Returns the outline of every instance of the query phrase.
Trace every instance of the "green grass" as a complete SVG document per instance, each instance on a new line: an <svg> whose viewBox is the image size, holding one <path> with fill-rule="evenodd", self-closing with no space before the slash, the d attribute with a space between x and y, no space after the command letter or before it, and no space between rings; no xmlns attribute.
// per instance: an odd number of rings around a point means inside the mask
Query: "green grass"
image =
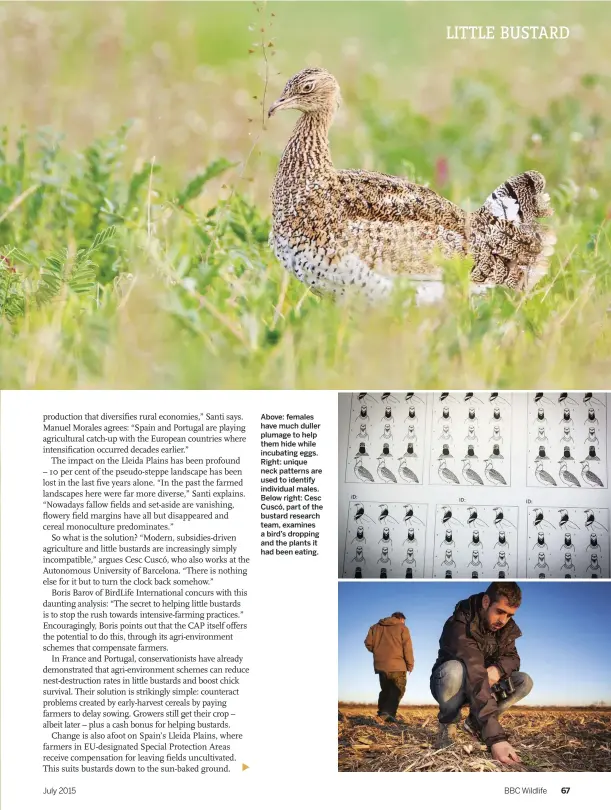
<svg viewBox="0 0 611 810"><path fill-rule="evenodd" d="M5 72L0 167L0 252L8 258L0 266L0 387L5 388L245 388L608 387L611 377L611 144L609 58L604 33L611 9L599 3L440 4L418 3L335 3L59 4L0 6L4 42L0 70ZM353 299L339 305L314 296L280 267L266 245L270 222L269 191L277 162L296 115L282 114L263 127L262 105L272 102L290 75L314 60L330 68L340 80L344 101L330 139L336 165L368 168L416 177L464 207L474 208L507 176L532 167L545 174L552 197L558 241L548 277L527 297L500 288L474 301L468 296L468 261L446 264L447 300L433 307L417 307L401 293L385 308L372 309ZM563 23L582 26L566 53L558 43L448 43L444 25L470 24ZM447 177L438 171L441 159L448 165Z"/></svg>

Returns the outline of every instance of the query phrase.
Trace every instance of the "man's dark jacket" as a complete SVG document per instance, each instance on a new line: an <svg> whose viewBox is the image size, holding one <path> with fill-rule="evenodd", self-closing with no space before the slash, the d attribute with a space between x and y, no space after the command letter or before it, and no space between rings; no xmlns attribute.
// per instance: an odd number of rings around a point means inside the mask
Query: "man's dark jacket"
<svg viewBox="0 0 611 810"><path fill-rule="evenodd" d="M514 620L510 619L500 631L492 632L486 629L482 615L482 599L485 593L480 593L458 603L453 614L445 623L439 643L440 648L437 660L433 668L433 675L439 666L449 660L460 660L466 668L466 691L472 713L476 719L485 742L489 746L508 739L498 719L497 703L490 689L486 667L497 666L503 678L520 668L520 660L514 643L522 634Z"/></svg>

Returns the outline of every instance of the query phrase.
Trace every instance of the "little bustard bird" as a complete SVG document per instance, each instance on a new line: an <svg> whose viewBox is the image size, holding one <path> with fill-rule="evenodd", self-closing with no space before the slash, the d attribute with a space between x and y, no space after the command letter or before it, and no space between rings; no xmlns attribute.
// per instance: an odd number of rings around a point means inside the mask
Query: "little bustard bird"
<svg viewBox="0 0 611 810"><path fill-rule="evenodd" d="M452 508L448 506L442 506L441 509L443 510L442 517L442 524L448 524L453 526L456 525L464 526L464 523L456 518L453 514Z"/></svg>
<svg viewBox="0 0 611 810"><path fill-rule="evenodd" d="M282 154L272 192L273 224L269 243L282 265L315 291L342 294L349 286L362 290L371 301L383 298L391 292L399 275L417 281L440 280L442 271L430 259L436 248L445 256L470 254L473 258L472 281L478 284L498 284L521 289L532 286L544 272L554 235L545 233L536 219L552 215L543 176L533 170L509 179L488 196L483 206L471 215L430 189L402 178L363 170L338 170L334 168L328 140L329 129L340 102L340 88L335 78L323 68L305 68L288 81L279 99L269 108L268 117L282 109L296 109L302 113Z"/></svg>
<svg viewBox="0 0 611 810"><path fill-rule="evenodd" d="M587 483L592 487L604 487L602 480L594 473L590 469L588 462L581 462L582 466L582 470L581 474L583 479Z"/></svg>
<svg viewBox="0 0 611 810"><path fill-rule="evenodd" d="M490 403L497 402L501 402L504 404L509 405L509 403L504 398L500 396L498 392L491 392L489 398Z"/></svg>
<svg viewBox="0 0 611 810"><path fill-rule="evenodd" d="M399 466L398 470L399 474L403 480L410 484L418 484L419 480L416 474L406 465L404 460L401 460Z"/></svg>
<svg viewBox="0 0 611 810"><path fill-rule="evenodd" d="M483 486L484 482L480 476L476 471L472 469L470 463L467 459L463 459L463 466L462 473L463 477L468 484L474 485L478 485Z"/></svg>
<svg viewBox="0 0 611 810"><path fill-rule="evenodd" d="M354 521L362 525L362 521L365 519L372 523L374 521L366 514L364 505L360 502L355 504L356 511L353 517Z"/></svg>
<svg viewBox="0 0 611 810"><path fill-rule="evenodd" d="M362 482L367 483L374 483L374 479L372 474L367 468L363 466L361 455L357 455L354 470L355 474Z"/></svg>
<svg viewBox="0 0 611 810"><path fill-rule="evenodd" d="M507 483L502 474L494 468L492 462L486 460L485 467L485 473L486 477L489 481L495 485L502 485L506 487Z"/></svg>
<svg viewBox="0 0 611 810"><path fill-rule="evenodd" d="M586 518L585 525L586 529L594 528L603 530L608 532L608 529L602 524L596 521L594 512L590 509L584 511Z"/></svg>
<svg viewBox="0 0 611 810"><path fill-rule="evenodd" d="M535 475L538 481L545 486L557 486L557 483L550 473L543 469L543 465L542 462L537 461L535 467Z"/></svg>
<svg viewBox="0 0 611 810"><path fill-rule="evenodd" d="M495 513L494 524L495 527L501 529L505 529L509 528L516 529L515 525L505 518L503 508L501 507L497 507L493 509Z"/></svg>
<svg viewBox="0 0 611 810"><path fill-rule="evenodd" d="M438 472L441 479L448 483L455 484L461 484L455 473L448 468L445 461L441 461L439 465Z"/></svg>
<svg viewBox="0 0 611 810"><path fill-rule="evenodd" d="M576 530L579 528L572 520L571 522L567 509L559 509L558 511L560 516L559 521L559 528L562 529L568 528Z"/></svg>
<svg viewBox="0 0 611 810"><path fill-rule="evenodd" d="M387 520L392 520L395 524L399 523L395 519L389 512L389 508L387 504L380 504L379 507L381 511L379 516L378 521L385 524Z"/></svg>
<svg viewBox="0 0 611 810"><path fill-rule="evenodd" d="M423 526L426 524L415 514L414 509L412 504L406 504L404 507L405 513L403 521L411 527L413 523Z"/></svg>
<svg viewBox="0 0 611 810"><path fill-rule="evenodd" d="M586 392L583 398L583 402L588 405L594 403L605 407L604 403L600 400L595 397L592 392Z"/></svg>
<svg viewBox="0 0 611 810"><path fill-rule="evenodd" d="M535 509L535 517L533 523L535 527L546 525L551 529L555 528L550 522L546 520L544 514L543 510L539 509Z"/></svg>
<svg viewBox="0 0 611 810"><path fill-rule="evenodd" d="M378 459L378 464L377 473L381 480L386 483L397 483L396 477L392 471L386 466L385 456L379 456Z"/></svg>
<svg viewBox="0 0 611 810"><path fill-rule="evenodd" d="M469 516L467 520L467 526L475 526L479 528L487 527L488 524L478 517L478 512L477 507L468 507Z"/></svg>
<svg viewBox="0 0 611 810"><path fill-rule="evenodd" d="M559 476L563 482L567 485L571 487L581 487L580 482L574 474L568 470L566 463L562 462L559 468Z"/></svg>

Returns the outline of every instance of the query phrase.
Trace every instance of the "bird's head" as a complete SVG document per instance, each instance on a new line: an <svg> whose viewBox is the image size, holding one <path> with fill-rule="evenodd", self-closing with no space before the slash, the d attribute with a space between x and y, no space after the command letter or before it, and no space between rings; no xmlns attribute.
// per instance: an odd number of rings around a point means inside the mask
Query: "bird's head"
<svg viewBox="0 0 611 810"><path fill-rule="evenodd" d="M295 75L287 82L281 96L269 107L268 118L280 109L296 109L304 113L327 112L333 113L339 106L341 99L340 89L337 81L327 70L320 68L306 68Z"/></svg>

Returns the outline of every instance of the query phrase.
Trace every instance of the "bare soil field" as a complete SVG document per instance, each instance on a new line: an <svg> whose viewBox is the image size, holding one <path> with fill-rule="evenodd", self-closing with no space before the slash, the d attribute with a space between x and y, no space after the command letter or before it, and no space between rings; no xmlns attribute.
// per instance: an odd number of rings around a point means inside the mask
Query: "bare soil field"
<svg viewBox="0 0 611 810"><path fill-rule="evenodd" d="M458 772L488 772L518 770L537 772L611 771L611 708L537 707L511 710L503 716L503 724L510 734L510 739L522 760L522 765L511 768L494 762L485 746L475 740L459 726L459 734L452 746L439 751L434 748L437 726L437 708L432 706L401 707L398 713L400 724L390 725L380 722L376 715L376 707L369 705L340 704L338 716L339 742L338 767L341 772Z"/></svg>

